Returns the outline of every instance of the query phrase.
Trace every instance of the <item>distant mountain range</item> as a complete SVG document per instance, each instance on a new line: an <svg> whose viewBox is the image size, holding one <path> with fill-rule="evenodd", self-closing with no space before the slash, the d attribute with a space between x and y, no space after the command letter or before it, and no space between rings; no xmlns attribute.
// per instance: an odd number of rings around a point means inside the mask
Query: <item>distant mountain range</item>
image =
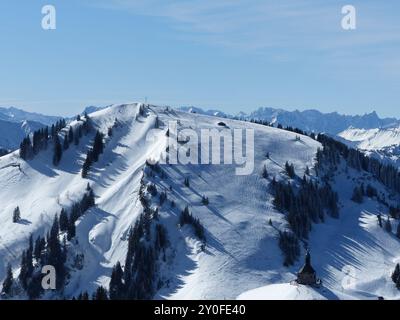
<svg viewBox="0 0 400 320"><path fill-rule="evenodd" d="M7 108L3 107L0 107L0 155L4 154L11 150L15 150L19 147L20 143L25 136L39 129L56 122L61 117L43 115L43 114L29 112L12 107Z"/></svg>
<svg viewBox="0 0 400 320"><path fill-rule="evenodd" d="M343 115L336 112L330 113L323 113L317 110L293 111L288 111L281 109L271 108L267 107L258 109L250 113L241 112L237 114L229 114L216 110L205 110L195 107L182 107L178 109L187 112L214 116L218 116L230 118L237 118L241 120L263 120L272 123L295 127L311 132L321 132L333 135L337 135L341 132L351 127L361 129L373 129L400 126L400 120L395 118L380 118L375 111L369 114L352 116L348 115Z"/></svg>
<svg viewBox="0 0 400 320"><path fill-rule="evenodd" d="M50 116L37 113L29 112L13 107L4 108L6 107L0 107L0 120L2 120L16 123L20 123L24 121L30 121L43 124L44 125L50 125L56 122L56 121L62 117L56 116Z"/></svg>

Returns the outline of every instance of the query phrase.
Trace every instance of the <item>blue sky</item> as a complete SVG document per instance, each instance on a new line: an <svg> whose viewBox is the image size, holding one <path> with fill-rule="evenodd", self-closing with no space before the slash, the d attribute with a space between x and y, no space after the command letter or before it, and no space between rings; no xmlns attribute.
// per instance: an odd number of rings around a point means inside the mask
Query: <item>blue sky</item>
<svg viewBox="0 0 400 320"><path fill-rule="evenodd" d="M146 95L151 103L177 106L192 105L208 108L218 108L227 112L250 111L262 106L278 107L291 110L313 108L326 112L336 111L348 114L361 114L375 110L381 115L399 117L400 88L400 2L394 0L380 1L282 0L278 1L256 0L51 0L46 1L2 0L0 4L0 105L21 107L28 110L51 114L71 115L78 112L86 106L145 100ZM346 4L353 4L357 11L357 30L346 31L341 28L341 7ZM47 4L55 5L57 12L57 30L45 31L41 28L41 8Z"/></svg>

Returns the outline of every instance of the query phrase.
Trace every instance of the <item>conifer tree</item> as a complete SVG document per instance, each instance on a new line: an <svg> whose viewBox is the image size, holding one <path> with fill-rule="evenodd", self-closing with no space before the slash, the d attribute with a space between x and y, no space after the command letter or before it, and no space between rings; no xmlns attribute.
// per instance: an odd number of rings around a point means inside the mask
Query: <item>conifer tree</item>
<svg viewBox="0 0 400 320"><path fill-rule="evenodd" d="M267 170L266 165L264 165L262 173L262 177L265 179L268 179L269 175Z"/></svg>
<svg viewBox="0 0 400 320"><path fill-rule="evenodd" d="M64 150L68 150L69 148L69 139L67 134L65 134L63 142L63 148Z"/></svg>
<svg viewBox="0 0 400 320"><path fill-rule="evenodd" d="M68 223L67 232L67 237L68 241L71 241L76 235L76 231L75 220L74 222L71 218Z"/></svg>
<svg viewBox="0 0 400 320"><path fill-rule="evenodd" d="M58 165L61 160L62 156L62 148L61 144L59 140L58 134L56 134L54 140L54 148L53 163L56 167Z"/></svg>
<svg viewBox="0 0 400 320"><path fill-rule="evenodd" d="M69 222L68 215L65 209L64 208L61 210L59 222L60 224L60 231L64 232L68 230Z"/></svg>
<svg viewBox="0 0 400 320"><path fill-rule="evenodd" d="M89 150L86 157L85 161L82 168L82 178L87 178L88 174L88 173L93 162L93 154L91 150Z"/></svg>
<svg viewBox="0 0 400 320"><path fill-rule="evenodd" d="M69 143L72 143L74 140L74 132L72 126L69 127L68 137Z"/></svg>
<svg viewBox="0 0 400 320"><path fill-rule="evenodd" d="M185 178L184 181L184 185L189 188L190 186L190 182L189 178Z"/></svg>
<svg viewBox="0 0 400 320"><path fill-rule="evenodd" d="M21 215L20 210L18 205L14 210L13 215L13 223L17 223L20 222L21 218Z"/></svg>
<svg viewBox="0 0 400 320"><path fill-rule="evenodd" d="M100 131L97 131L96 134L93 145L92 154L93 152L93 161L96 162L99 160L100 153L101 154L102 154L104 150L103 135Z"/></svg>
<svg viewBox="0 0 400 320"><path fill-rule="evenodd" d="M111 276L111 278L109 288L109 292L110 300L120 300L123 298L124 294L123 273L122 267L121 266L119 262L114 266Z"/></svg>
<svg viewBox="0 0 400 320"><path fill-rule="evenodd" d="M45 248L45 239L38 236L35 242L35 245L33 253L34 258L38 261L41 259L42 253Z"/></svg>
<svg viewBox="0 0 400 320"><path fill-rule="evenodd" d="M398 279L400 278L400 264L396 264L396 266L394 272L393 272L391 277L393 282L396 284L398 283Z"/></svg>
<svg viewBox="0 0 400 320"><path fill-rule="evenodd" d="M7 272L6 279L4 280L2 289L1 294L7 296L5 297L9 298L13 296L12 288L13 289L14 280L12 270L12 268L10 264L7 267Z"/></svg>
<svg viewBox="0 0 400 320"><path fill-rule="evenodd" d="M107 291L104 287L100 286L100 288L99 286L94 294L92 299L95 300L101 301L104 300L108 300L108 296Z"/></svg>
<svg viewBox="0 0 400 320"><path fill-rule="evenodd" d="M392 227L391 222L389 217L388 217L385 223L385 230L390 233L392 232Z"/></svg>
<svg viewBox="0 0 400 320"><path fill-rule="evenodd" d="M378 224L380 227L381 229L383 227L382 218L381 214L379 213L377 216L378 220Z"/></svg>
<svg viewBox="0 0 400 320"><path fill-rule="evenodd" d="M363 201L363 193L361 188L359 187L355 187L353 191L353 194L351 200L357 203L360 203L360 205Z"/></svg>
<svg viewBox="0 0 400 320"><path fill-rule="evenodd" d="M285 170L288 176L292 179L296 178L295 177L295 170L293 164L289 164L289 162L286 162L285 165Z"/></svg>

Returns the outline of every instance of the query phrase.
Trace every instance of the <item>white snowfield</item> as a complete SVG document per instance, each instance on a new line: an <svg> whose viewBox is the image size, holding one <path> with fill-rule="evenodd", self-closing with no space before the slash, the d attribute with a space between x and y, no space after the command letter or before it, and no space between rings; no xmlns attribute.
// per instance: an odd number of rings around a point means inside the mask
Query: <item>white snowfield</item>
<svg viewBox="0 0 400 320"><path fill-rule="evenodd" d="M357 147L363 150L380 150L389 147L394 146L398 146L400 143L400 127L393 127L389 128L380 128L365 130L367 129L362 129L350 128L337 135L351 142L355 142Z"/></svg>
<svg viewBox="0 0 400 320"><path fill-rule="evenodd" d="M40 153L34 160L26 162L19 158L17 151L0 159L0 279L5 278L5 268L9 262L13 265L14 274L18 275L21 252L27 247L29 234L43 235L49 228L56 213L82 196L88 181L95 191L97 206L86 213L77 223L77 241L69 244L75 252L85 254L83 270L70 269L70 278L64 292L68 298L85 290L92 291L99 285L108 286L112 267L119 261L124 265L127 248L127 237L129 230L142 211L138 195L142 171L147 159L159 159L166 146L167 121L178 121L179 129L190 128L198 131L203 128L220 129L218 123L222 121L231 129L255 129L255 168L252 174L245 176L235 176L236 165L162 165L167 177L156 181L157 189L167 191L169 200L175 200L177 209L173 209L167 204L160 207L160 219L168 231L172 255L161 271L165 284L156 295L156 299L299 299L375 299L380 296L390 299L400 298L399 292L391 281L390 276L396 262L400 262L400 240L377 226L376 213L385 211L375 200L367 200L360 206L349 200L354 187L354 180L363 178L361 174L342 168L332 188L339 192L341 207L340 220L327 219L324 224L314 225L309 240L313 265L325 286L317 290L295 287L289 284L302 264L302 257L294 267L284 268L282 255L278 245L278 231L287 228L285 216L273 208L269 180L262 178L261 173L265 164L271 178L288 179L284 172L285 161L293 162L297 174L302 177L307 166L313 167L317 150L321 145L311 138L303 136L298 140L295 133L250 123L176 111L162 107L149 106L143 116L138 116L140 104L114 105L90 115L97 128L106 134L117 118L121 125L111 137L106 138L105 152L91 169L88 179L83 179L80 173L87 149L94 135L82 138L78 147L73 145L65 152L58 168L52 165L52 148ZM204 252L200 249L201 245L189 227L178 228L178 210L182 209L188 204L191 212L200 219L206 230L207 245ZM12 213L16 205L20 207L23 220L18 224L12 223ZM204 207L201 202L203 194L209 198L210 204ZM389 192L373 180L371 181L381 192ZM150 130L156 135L156 139L145 139ZM190 178L190 187L184 187L184 178ZM161 126L154 131L157 116ZM398 225L393 223L394 231ZM76 126L76 121L69 125Z"/></svg>
<svg viewBox="0 0 400 320"><path fill-rule="evenodd" d="M284 283L286 284L279 284L271 285L248 291L242 294L238 298L238 300L325 300L329 299L330 292L324 288L318 289L311 287L299 285Z"/></svg>

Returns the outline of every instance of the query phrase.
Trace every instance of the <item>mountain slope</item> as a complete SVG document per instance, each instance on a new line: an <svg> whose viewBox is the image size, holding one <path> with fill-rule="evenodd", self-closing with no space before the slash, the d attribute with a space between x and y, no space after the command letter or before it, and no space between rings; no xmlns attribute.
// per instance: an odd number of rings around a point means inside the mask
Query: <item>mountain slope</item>
<svg viewBox="0 0 400 320"><path fill-rule="evenodd" d="M32 121L12 122L8 121L0 120L0 149L11 150L15 150L19 147L22 140L29 134L44 127L45 125L41 123Z"/></svg>
<svg viewBox="0 0 400 320"><path fill-rule="evenodd" d="M233 299L246 291L270 284L288 283L294 279L301 261L288 268L283 266L283 257L278 245L279 232L288 228L284 213L278 212L273 204L274 197L270 187L272 177L284 181L290 181L285 172L285 162L292 163L298 176L302 177L307 167L314 168L316 152L322 147L320 143L308 137L275 128L244 122L181 112L154 106L144 107L140 104L113 106L91 114L94 128L106 132L117 123L112 135L106 137L105 150L98 163L93 165L86 180L80 174L85 155L94 136L94 132L81 139L79 146L72 146L65 152L58 168L52 165L52 148L42 152L33 160L27 162L20 159L17 152L0 158L0 202L7 204L0 209L0 279L4 278L6 265L11 262L17 275L21 251L26 248L29 234L42 235L49 229L55 215L81 197L89 182L96 195L96 206L87 212L78 220L75 240L68 243L71 254L84 253L83 268L78 269L70 264L70 275L64 293L67 298L77 295L84 290L94 291L98 285L108 286L112 268L118 261L124 264L127 251L129 231L143 212L140 196L143 185L154 184L157 194L149 198L151 208L158 208L158 222L166 228L170 245L159 268L159 284L154 297L172 299ZM376 214L385 210L374 198L356 206L350 199L354 186L364 179L389 196L390 191L383 187L372 177L342 165L334 175L332 185L339 194L341 207L340 219L327 218L324 224L314 225L309 242L313 255L313 262L328 291L342 291L343 266L350 265L359 270L357 290L346 291L346 297L363 298L380 295L392 298L400 296L390 280L390 273L399 259L400 241L376 226ZM237 165L160 165L162 173L148 174L146 160L165 157L168 121L177 121L180 129L192 129L199 133L201 129L217 129L221 121L231 129L253 129L255 133L255 168L252 174L245 176L235 175ZM189 226L179 226L179 213L186 205L205 228L206 247ZM23 220L19 225L12 222L12 211L16 206L20 207ZM265 164L271 178L265 180L261 174ZM160 196L162 191L166 192L168 201L161 203ZM209 205L202 204L203 195L209 199ZM70 125L76 127L79 123L75 121Z"/></svg>
<svg viewBox="0 0 400 320"><path fill-rule="evenodd" d="M13 107L4 108L6 107L0 107L0 119L6 121L20 123L24 121L34 122L41 123L44 125L50 126L58 120L60 119L60 117L52 116L45 115L37 113L29 112Z"/></svg>
<svg viewBox="0 0 400 320"><path fill-rule="evenodd" d="M369 129L370 130L363 129L349 128L338 134L338 137L342 138L344 142L351 146L364 151L368 154L379 158L385 161L393 162L397 165L400 165L400 126L393 126L393 127Z"/></svg>

